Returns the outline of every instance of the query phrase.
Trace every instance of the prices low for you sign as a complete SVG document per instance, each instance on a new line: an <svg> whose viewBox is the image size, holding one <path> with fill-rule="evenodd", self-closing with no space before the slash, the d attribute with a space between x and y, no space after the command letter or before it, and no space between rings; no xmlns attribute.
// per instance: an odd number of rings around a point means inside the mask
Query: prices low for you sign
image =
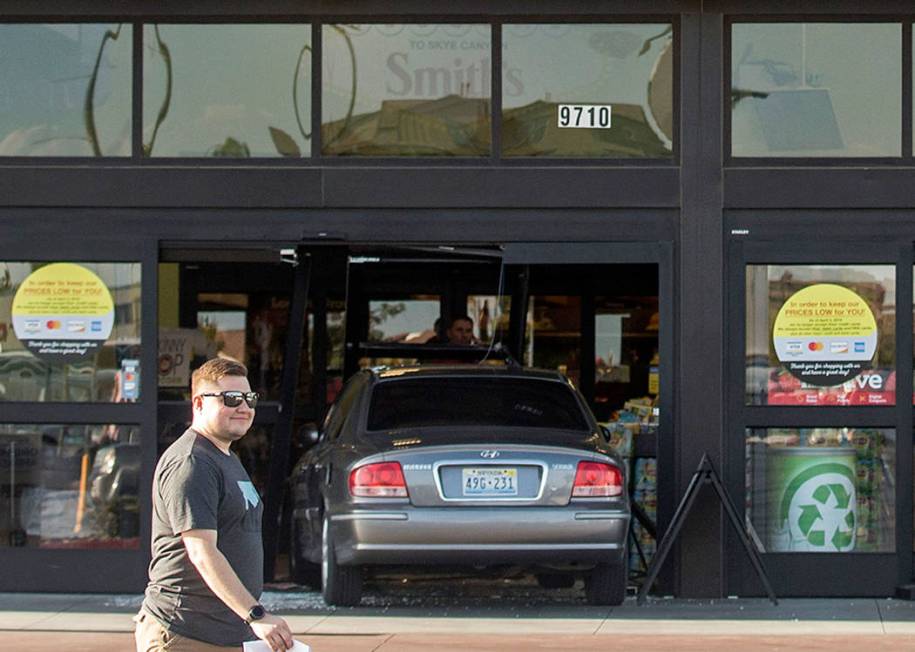
<svg viewBox="0 0 915 652"><path fill-rule="evenodd" d="M824 387L836 386L857 376L874 358L877 348L877 322L871 309L864 299L848 288L833 284L815 284L802 289L791 296L780 309L776 317L773 330L773 340L777 359L796 377L807 384Z"/></svg>
<svg viewBox="0 0 915 652"><path fill-rule="evenodd" d="M89 269L74 263L54 263L42 267L31 273L21 284L13 300L11 311L13 329L16 336L34 356L53 362L69 362L92 355L110 336L114 322L114 306L110 291L103 281Z"/></svg>

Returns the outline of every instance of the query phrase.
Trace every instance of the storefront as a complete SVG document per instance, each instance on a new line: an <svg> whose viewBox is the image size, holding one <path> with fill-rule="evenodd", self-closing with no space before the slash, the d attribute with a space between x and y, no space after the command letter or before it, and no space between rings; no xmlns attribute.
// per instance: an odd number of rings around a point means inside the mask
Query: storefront
<svg viewBox="0 0 915 652"><path fill-rule="evenodd" d="M495 13L485 4L408 3L395 9L365 0L329 10L320 3L243 3L151 13L143 3L60 5L0 2L0 445L0 590L135 591L143 586L148 555L150 479L157 455L189 422L188 380L195 363L217 353L243 360L263 398L254 428L238 451L265 500L268 575L283 576L285 476L347 376L361 366L418 359L411 351L436 334L435 323L468 314L481 349L506 350L525 364L561 370L573 379L628 452L652 450L634 465L633 497L664 531L703 452L711 456L761 548L773 585L780 595L889 595L912 580L912 406L898 398L913 394L912 15L838 2L824 15L818 7L759 3L640 2L622 7L532 1ZM684 596L754 595L763 591L711 496L692 513L662 581L664 591ZM653 541L644 530L634 535L650 551Z"/></svg>

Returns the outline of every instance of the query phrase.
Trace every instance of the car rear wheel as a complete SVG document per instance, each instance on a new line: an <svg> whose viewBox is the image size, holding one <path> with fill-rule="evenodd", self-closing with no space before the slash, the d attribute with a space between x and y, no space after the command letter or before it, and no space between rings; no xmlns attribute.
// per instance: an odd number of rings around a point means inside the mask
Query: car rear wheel
<svg viewBox="0 0 915 652"><path fill-rule="evenodd" d="M361 597L363 576L361 566L342 566L337 564L331 531L329 518L325 513L322 529L322 562L321 567L322 595L325 602L331 606L356 606L360 601Z"/></svg>
<svg viewBox="0 0 915 652"><path fill-rule="evenodd" d="M628 568L624 560L616 564L606 563L599 563L585 578L585 590L588 603L594 605L605 605L618 606L625 600L628 577ZM623 560L628 558L624 555Z"/></svg>
<svg viewBox="0 0 915 652"><path fill-rule="evenodd" d="M537 573L536 577L538 584L545 589L562 589L571 588L575 582L575 576L569 573Z"/></svg>
<svg viewBox="0 0 915 652"><path fill-rule="evenodd" d="M289 554L289 570L291 579L298 584L304 585L313 588L321 588L321 565L309 561L302 555L299 525L294 519L290 525Z"/></svg>

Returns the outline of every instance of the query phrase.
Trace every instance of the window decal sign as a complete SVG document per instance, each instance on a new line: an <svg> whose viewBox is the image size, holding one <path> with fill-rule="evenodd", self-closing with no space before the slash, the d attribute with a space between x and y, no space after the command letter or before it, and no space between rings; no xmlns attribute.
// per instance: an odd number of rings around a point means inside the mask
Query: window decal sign
<svg viewBox="0 0 915 652"><path fill-rule="evenodd" d="M777 358L791 374L804 383L822 387L834 387L854 378L873 360L877 350L877 322L871 309L864 299L848 288L833 284L822 283L809 286L800 290L787 299L776 316L773 328L773 342Z"/></svg>
<svg viewBox="0 0 915 652"><path fill-rule="evenodd" d="M42 267L31 273L21 284L12 302L12 322L15 335L34 356L53 362L68 362L91 356L110 336L114 323L114 306L110 290L99 277L87 268L73 263L54 263Z"/></svg>

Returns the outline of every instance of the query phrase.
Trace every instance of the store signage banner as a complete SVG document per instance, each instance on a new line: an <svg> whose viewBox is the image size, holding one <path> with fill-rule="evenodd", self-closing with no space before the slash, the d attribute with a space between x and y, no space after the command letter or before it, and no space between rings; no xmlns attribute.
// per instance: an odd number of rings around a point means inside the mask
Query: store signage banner
<svg viewBox="0 0 915 652"><path fill-rule="evenodd" d="M12 324L15 335L34 356L53 362L71 362L93 355L109 337L114 326L114 306L111 294L104 282L89 269L75 263L54 263L42 267L31 273L21 284L12 302Z"/></svg>

